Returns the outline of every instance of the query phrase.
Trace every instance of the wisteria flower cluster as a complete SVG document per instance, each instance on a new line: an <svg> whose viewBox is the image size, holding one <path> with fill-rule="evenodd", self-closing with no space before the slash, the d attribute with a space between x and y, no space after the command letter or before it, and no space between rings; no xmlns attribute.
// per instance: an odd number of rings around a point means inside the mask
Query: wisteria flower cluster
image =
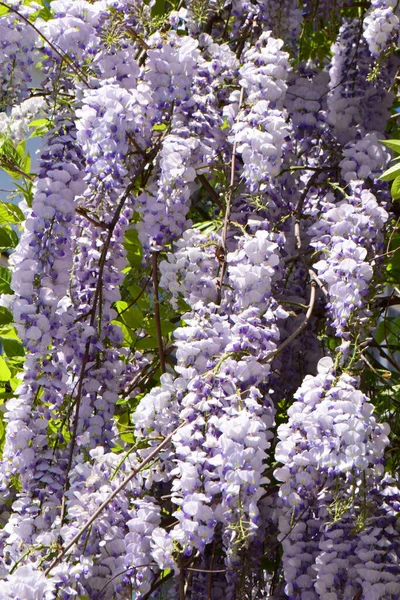
<svg viewBox="0 0 400 600"><path fill-rule="evenodd" d="M256 0L213 1L59 0L44 2L0 1L0 164L13 178L25 211L0 202L0 246L12 250L9 267L0 266L0 363L0 597L12 600L268 600L400 600L400 492L389 429L393 405L386 405L381 365L368 352L381 282L392 209L386 184L378 179L392 158L383 144L398 66L398 3L387 0L372 3ZM41 140L34 162L19 162L31 133ZM371 371L380 383L367 389Z"/></svg>

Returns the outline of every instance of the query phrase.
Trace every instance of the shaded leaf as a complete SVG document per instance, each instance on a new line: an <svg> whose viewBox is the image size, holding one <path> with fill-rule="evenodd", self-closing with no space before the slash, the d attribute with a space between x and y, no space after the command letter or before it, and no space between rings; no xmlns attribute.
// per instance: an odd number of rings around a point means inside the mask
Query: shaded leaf
<svg viewBox="0 0 400 600"><path fill-rule="evenodd" d="M9 324L13 322L13 314L6 307L2 306L0 306L0 325L5 325Z"/></svg>
<svg viewBox="0 0 400 600"><path fill-rule="evenodd" d="M22 343L14 339L9 338L0 336L0 342L4 348L4 352L6 356L11 358L15 356L25 356L25 351Z"/></svg>
<svg viewBox="0 0 400 600"><path fill-rule="evenodd" d="M3 250L13 248L17 246L19 240L18 236L11 228L7 227L0 227L0 249Z"/></svg>
<svg viewBox="0 0 400 600"><path fill-rule="evenodd" d="M393 182L391 188L391 193L393 200L397 200L400 199L400 176L398 176Z"/></svg>
<svg viewBox="0 0 400 600"><path fill-rule="evenodd" d="M397 163L384 172L379 178L380 180L385 181L390 181L394 179L399 176L400 176L400 165L397 161Z"/></svg>
<svg viewBox="0 0 400 600"><path fill-rule="evenodd" d="M12 294L13 292L10 286L12 274L10 270L6 267L0 266L0 293L3 294Z"/></svg>

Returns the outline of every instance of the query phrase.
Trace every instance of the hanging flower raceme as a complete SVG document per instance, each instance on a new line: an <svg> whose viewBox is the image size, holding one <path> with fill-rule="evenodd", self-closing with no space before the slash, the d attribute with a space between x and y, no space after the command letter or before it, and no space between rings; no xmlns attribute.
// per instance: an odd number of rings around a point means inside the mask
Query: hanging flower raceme
<svg viewBox="0 0 400 600"><path fill-rule="evenodd" d="M143 482L141 476L124 487L124 491L112 500L90 529L72 550L66 559L52 569L51 578L56 587L58 596L64 600L75 598L77 594L88 595L92 598L122 596L131 585L131 578L137 577L138 581L149 580L150 571L145 563L152 559L144 553L149 550L149 542L145 542L143 535L136 540L126 531L134 531L133 520L140 520L142 525L139 531L143 532L144 514L134 501ZM66 546L102 503L121 483L131 469L139 467L136 459L129 457L121 464L120 456L111 452L105 452L103 446L91 449L89 461L83 454L79 455L69 477L69 488L66 494L67 520L60 530L60 538ZM156 518L152 520L157 524L157 512L159 508L155 507ZM149 508L152 502L146 501Z"/></svg>
<svg viewBox="0 0 400 600"><path fill-rule="evenodd" d="M68 289L70 272L73 260L70 239L75 236L74 221L77 195L84 191L82 157L77 145L74 128L60 119L59 128L48 135L40 156L40 173L35 189L33 204L18 249L14 255L13 287L15 294L13 305L14 316L19 334L29 354L26 361L18 397L8 403L5 417L7 425L2 465L2 488L18 473L21 489L13 514L2 533L2 540L12 561L8 561L9 566L18 559L20 546L54 543L56 535L47 528L56 518L62 496L67 460L64 435L61 431L49 442L47 431L50 421L58 418L67 392L67 378L66 365L58 353L59 343L64 343L67 327L72 324L65 312L63 299Z"/></svg>
<svg viewBox="0 0 400 600"><path fill-rule="evenodd" d="M282 482L279 493L281 504L279 523L281 540L284 551L283 564L286 582L286 593L293 599L302 598L306 592L310 599L351 597L361 589L368 589L369 576L361 572L356 548L364 545L373 529L377 540L382 534L388 540L387 545L396 550L400 541L399 530L393 529L392 508L381 508L378 495L384 493L380 483L383 471L383 454L388 441L389 426L379 425L373 415L373 407L358 389L356 380L345 373L337 377L331 359L320 360L317 377L307 376L296 395L296 402L288 409L289 421L278 429L279 442L274 456L283 466L275 470L275 477ZM387 590L392 589L399 567L397 558L390 554L388 558L389 571ZM371 563L381 563L382 558L371 556ZM379 513L386 516L379 522Z"/></svg>
<svg viewBox="0 0 400 600"><path fill-rule="evenodd" d="M327 120L339 142L344 144L354 139L359 131L363 133L377 131L384 132L393 98L392 93L387 91L386 81L391 80L393 71L397 65L389 63L382 68L379 77L372 81L369 77L372 66L372 59L371 54L362 36L362 26L358 20L345 22L341 27L337 41L332 48L333 52L332 63L329 72L330 78L328 99Z"/></svg>
<svg viewBox="0 0 400 600"><path fill-rule="evenodd" d="M164 453L164 481L172 480L172 502L179 507L173 514L179 522L169 533L177 548L189 556L195 548L201 555L214 538L217 523L222 523L222 540L226 549L228 565L234 565L242 549L248 545L258 526L258 502L268 481L262 474L270 442L274 413L264 383L269 370L267 360L276 348L280 333L274 322L286 316L272 298L272 286L279 263L276 253L278 246L269 232L260 230L255 235L239 238L238 248L227 255L227 272L226 293L220 307L214 302L218 300L218 279L219 263L214 252L219 238L213 235L208 239L196 232L187 232L175 252L160 267L163 275L160 283L171 290L176 299L180 293L193 310L185 316L186 326L176 330L176 370L181 376L173 383L165 374L160 390L143 398L133 419L140 435L144 437L149 426L158 434L166 435L179 410L179 419L186 422L173 437L174 454ZM230 577L232 584L235 578L232 571Z"/></svg>
<svg viewBox="0 0 400 600"><path fill-rule="evenodd" d="M364 30L363 34L368 44L370 52L374 57L378 57L391 45L395 48L399 41L399 8L396 0L372 0L370 9L364 20Z"/></svg>
<svg viewBox="0 0 400 600"><path fill-rule="evenodd" d="M12 2L13 8L19 13L18 17L12 9L5 12L2 6L3 11L0 20L0 111L6 110L29 97L29 88L32 84L32 70L39 47L40 41L37 31L26 25L26 21L35 9L27 6L22 2Z"/></svg>
<svg viewBox="0 0 400 600"><path fill-rule="evenodd" d="M282 160L282 147L288 132L285 113L282 109L284 96L286 91L286 80L288 76L288 54L281 51L282 41L273 39L268 32L261 35L256 45L247 51L244 57L244 65L239 69L240 77L239 82L245 93L245 104L240 110L233 128L234 135L231 136L231 141L237 144L237 151L241 156L244 164L243 171L243 176L250 191L254 193L258 191L265 191L267 181L279 173Z"/></svg>
<svg viewBox="0 0 400 600"><path fill-rule="evenodd" d="M366 339L371 315L369 301L388 219L382 184L376 183L389 158L380 141L386 127L397 58L388 55L397 34L398 7L390 0L372 1L363 22L342 16L354 13L341 2L303 1L234 0L230 2L186 0L172 11L162 2L131 0L56 0L0 7L0 111L0 123L16 145L30 132L30 120L42 115L50 132L42 139L37 171L21 181L29 205L33 177L33 201L12 263L14 299L1 301L10 305L26 355L19 388L10 400L19 359L1 357L2 392L5 432L0 473L0 570L5 598L24 600L113 600L222 599L287 597L293 600L393 600L400 596L400 493L395 481L383 473L389 427L379 424L371 403L346 368L350 346ZM315 25L328 19L327 40L341 26L328 66L324 47L315 48ZM341 343L336 363L322 357L329 326ZM143 246L143 269L153 252L153 270L147 281L126 258L140 253ZM40 61L42 90L31 88L32 60ZM11 227L2 218L9 208L0 214L2 239ZM0 146L1 165L8 148ZM0 321L12 318L2 309Z"/></svg>
<svg viewBox="0 0 400 600"><path fill-rule="evenodd" d="M326 129L325 121L323 117L323 112L326 107L326 96L328 89L329 78L327 72L322 72L308 65L300 65L296 73L292 73L284 100L285 106L290 115L295 135L296 142L301 149L307 150L307 158L316 150L315 146Z"/></svg>
<svg viewBox="0 0 400 600"><path fill-rule="evenodd" d="M219 92L232 79L237 67L237 59L227 46L213 43L209 35L201 38L207 60L201 56L197 41L189 37L180 37L172 31L165 43L158 34L150 38L154 48L148 51L147 71L143 78L154 90L154 102L162 115L156 125L157 131L164 132L161 137L161 148L157 158L157 168L146 190L140 196L142 219L137 226L139 237L146 250L160 251L170 240L177 240L188 226L187 217L191 197L198 186L195 182L196 176L205 172L226 150L226 134L222 131L223 121L219 108Z"/></svg>
<svg viewBox="0 0 400 600"><path fill-rule="evenodd" d="M359 326L367 321L371 314L367 307L370 282L373 276L373 268L372 257L381 252L383 247L383 227L388 218L386 211L379 206L374 195L360 184L353 189L355 194L336 204L326 205L327 210L322 216L309 230L312 237L311 246L323 252L323 258L313 265L322 281L327 284L328 294L328 309L333 319L332 323L337 335L345 340L350 339L351 323L355 317Z"/></svg>
<svg viewBox="0 0 400 600"><path fill-rule="evenodd" d="M30 98L14 106L8 115L5 113L0 113L0 125L2 133L10 138L15 146L16 146L32 133L32 128L29 123L44 115L45 103L43 98Z"/></svg>
<svg viewBox="0 0 400 600"><path fill-rule="evenodd" d="M47 56L45 66L51 66L52 60L58 65L64 56L68 64L67 69L78 72L83 61L92 59L98 52L101 30L105 19L109 16L107 2L103 0L93 3L82 0L75 2L71 0L55 0L51 7L54 12L54 17L42 25L44 37L51 42L51 46L46 44L44 50Z"/></svg>
<svg viewBox="0 0 400 600"><path fill-rule="evenodd" d="M194 103L191 90L198 67L199 53L197 41L189 37L180 38L175 32L171 32L165 44L159 34L155 34L151 39L152 48L148 51L147 70L143 79L152 90L153 100L160 116L154 121L160 131L171 127L171 133L162 137L157 172L152 185L139 197L141 207L142 221L138 226L140 240L146 249L159 250L169 241L180 236L184 230L192 187L196 174L194 168L194 158L198 142L196 138L191 137L187 126L181 122L180 115L185 119L185 113L190 110Z"/></svg>
<svg viewBox="0 0 400 600"><path fill-rule="evenodd" d="M342 178L348 183L359 180L376 179L385 170L390 159L390 155L378 138L375 133L369 133L359 140L350 142L343 148L343 159L339 164L341 171Z"/></svg>

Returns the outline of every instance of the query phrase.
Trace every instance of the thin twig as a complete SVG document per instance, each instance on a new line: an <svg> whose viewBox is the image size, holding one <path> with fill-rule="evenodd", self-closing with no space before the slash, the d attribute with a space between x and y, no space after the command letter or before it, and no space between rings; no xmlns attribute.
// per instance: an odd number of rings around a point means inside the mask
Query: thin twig
<svg viewBox="0 0 400 600"><path fill-rule="evenodd" d="M204 569L193 568L187 567L186 570L195 572L206 573L226 573L226 569L220 569L216 570Z"/></svg>
<svg viewBox="0 0 400 600"><path fill-rule="evenodd" d="M16 165L10 160L8 159L4 156L0 156L0 164L3 169L17 173L21 176L27 179L32 182L34 181L35 177L34 175L25 172Z"/></svg>
<svg viewBox="0 0 400 600"><path fill-rule="evenodd" d="M90 222L95 225L95 226L105 230L109 228L109 225L98 220L94 218L89 215L85 208L81 207L78 206L75 210L76 213L81 216L85 218Z"/></svg>
<svg viewBox="0 0 400 600"><path fill-rule="evenodd" d="M303 321L297 329L275 350L269 354L267 356L262 362L268 362L274 358L298 336L307 326L311 317L313 310L315 302L316 296L316 285L317 285L315 281L311 281L311 286L310 299L308 308L307 312Z"/></svg>
<svg viewBox="0 0 400 600"><path fill-rule="evenodd" d="M209 574L208 579L208 590L207 600L212 600L212 576L214 572L218 572L219 571L214 571L215 555L216 547L216 540L214 539L213 543L211 560L210 563L210 570L204 571Z"/></svg>
<svg viewBox="0 0 400 600"><path fill-rule="evenodd" d="M125 312L135 305L145 291L151 279L152 275L150 274L147 279L145 283L141 289L138 295L120 312L118 314L119 317Z"/></svg>
<svg viewBox="0 0 400 600"><path fill-rule="evenodd" d="M167 446L175 434L186 422L184 421L171 433L142 461L138 467L132 470L132 471L113 492L111 492L86 523L82 526L73 538L61 551L52 562L45 572L46 577L49 574L65 555L79 540L86 531L92 526L95 521L103 511L112 501L146 465L152 462L154 458L156 458L163 448Z"/></svg>
<svg viewBox="0 0 400 600"><path fill-rule="evenodd" d="M368 367L375 375L377 377L387 386L388 382L386 378L380 373L375 368L371 363L369 360L369 358L373 359L373 357L371 357L368 353L368 359L365 354L361 353L360 356L361 358L365 363ZM397 403L395 397L391 399L396 403Z"/></svg>
<svg viewBox="0 0 400 600"><path fill-rule="evenodd" d="M158 278L158 252L154 252L152 256L152 273L154 296L154 311L156 331L159 355L160 365L161 372L164 374L166 372L165 357L164 353L162 331L159 301Z"/></svg>
<svg viewBox="0 0 400 600"><path fill-rule="evenodd" d="M174 576L174 572L172 569L167 575L159 579L156 583L152 584L151 588L143 597L142 595L142 600L149 600L150 596L152 596L155 590L156 590L163 585L163 584Z"/></svg>
<svg viewBox="0 0 400 600"><path fill-rule="evenodd" d="M311 280L316 282L317 284L326 296L330 295L329 294L328 290L325 285L324 285L320 279L312 269L310 268L308 272Z"/></svg>
<svg viewBox="0 0 400 600"><path fill-rule="evenodd" d="M386 360L393 366L396 371L400 371L400 365L388 354L383 350L382 345L377 343L375 339L371 340L371 346L377 349L381 356Z"/></svg>
<svg viewBox="0 0 400 600"><path fill-rule="evenodd" d="M221 201L219 196L205 176L204 174L200 174L202 175L197 175L198 180L199 180L203 187L207 192L210 197L217 205L217 206L221 207Z"/></svg>
<svg viewBox="0 0 400 600"><path fill-rule="evenodd" d="M180 569L179 574L179 600L185 600L185 585L183 569Z"/></svg>

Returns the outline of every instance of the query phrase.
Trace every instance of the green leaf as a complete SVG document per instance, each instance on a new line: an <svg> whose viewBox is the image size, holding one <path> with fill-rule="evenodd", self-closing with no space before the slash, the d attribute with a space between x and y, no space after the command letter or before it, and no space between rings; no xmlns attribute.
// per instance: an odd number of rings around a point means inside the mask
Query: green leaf
<svg viewBox="0 0 400 600"><path fill-rule="evenodd" d="M133 300L131 301L136 300L135 304L139 307L145 309L150 309L150 302L148 293L143 291L141 286L134 284L130 284L126 289L128 290Z"/></svg>
<svg viewBox="0 0 400 600"><path fill-rule="evenodd" d="M392 199L395 200L399 200L400 198L400 176L398 176L393 182L391 187L391 191Z"/></svg>
<svg viewBox="0 0 400 600"><path fill-rule="evenodd" d="M158 347L158 343L156 338L154 337L146 337L139 339L135 344L135 348L139 350L154 349Z"/></svg>
<svg viewBox="0 0 400 600"><path fill-rule="evenodd" d="M121 301L117 301L115 305L119 315L119 319L126 325L134 331L143 327L143 316L142 312L138 309L129 305L127 302Z"/></svg>
<svg viewBox="0 0 400 600"><path fill-rule="evenodd" d="M125 234L124 246L127 252L127 258L130 265L135 268L140 268L142 261L142 247L139 240L138 236L138 232L134 229L128 229Z"/></svg>
<svg viewBox="0 0 400 600"><path fill-rule="evenodd" d="M50 7L50 0L24 0L24 4L29 6L33 4L36 9L38 5L43 7L29 15L29 19L32 23L39 17L46 21L52 18L53 14Z"/></svg>
<svg viewBox="0 0 400 600"><path fill-rule="evenodd" d="M48 125L49 121L48 119L44 118L40 119L36 119L32 121L29 123L29 127L39 127L44 125Z"/></svg>
<svg viewBox="0 0 400 600"><path fill-rule="evenodd" d="M132 330L123 323L119 321L113 320L111 324L116 325L120 327L123 333L124 337L124 345L130 347L134 344L133 343Z"/></svg>
<svg viewBox="0 0 400 600"><path fill-rule="evenodd" d="M222 130L228 129L230 126L227 120L226 116L224 116L223 121L223 123L220 128Z"/></svg>
<svg viewBox="0 0 400 600"><path fill-rule="evenodd" d="M41 137L47 133L51 125L51 121L48 119L45 118L41 119L37 119L29 123L29 127L33 128L33 131L29 137L32 138L37 137Z"/></svg>
<svg viewBox="0 0 400 600"><path fill-rule="evenodd" d="M17 246L19 239L16 233L9 227L0 227L0 250L14 248Z"/></svg>
<svg viewBox="0 0 400 600"><path fill-rule="evenodd" d="M16 183L13 185L18 189L19 189L27 203L30 208L32 206L33 198L33 186L32 182L27 183L26 180L24 183L25 187L20 185Z"/></svg>
<svg viewBox="0 0 400 600"><path fill-rule="evenodd" d="M143 327L150 336L155 337L156 335L156 328L155 319L144 319ZM176 325L168 321L163 321L162 319L161 324L162 335L165 336L170 333L176 329Z"/></svg>
<svg viewBox="0 0 400 600"><path fill-rule="evenodd" d="M12 203L0 202L0 224L18 224L24 221L25 218L23 213L20 208L16 205Z"/></svg>
<svg viewBox="0 0 400 600"><path fill-rule="evenodd" d="M0 381L8 381L11 377L11 373L3 357L1 355L0 358Z"/></svg>
<svg viewBox="0 0 400 600"><path fill-rule="evenodd" d="M375 339L378 344L380 344L384 341L386 333L385 334L386 328L384 321L381 321L375 331Z"/></svg>
<svg viewBox="0 0 400 600"><path fill-rule="evenodd" d="M6 307L2 306L0 306L0 325L6 325L12 323L14 319L13 318L13 314Z"/></svg>
<svg viewBox="0 0 400 600"><path fill-rule="evenodd" d="M11 271L7 268L2 266L0 266L0 294L13 294L13 292L10 286L12 275Z"/></svg>
<svg viewBox="0 0 400 600"><path fill-rule="evenodd" d="M396 140L392 139L394 140L378 140L382 143L389 148L400 154L400 140Z"/></svg>
<svg viewBox="0 0 400 600"><path fill-rule="evenodd" d="M23 345L19 341L5 337L0 336L0 342L4 348L4 352L7 357L11 358L17 356L25 356L25 351Z"/></svg>
<svg viewBox="0 0 400 600"><path fill-rule="evenodd" d="M151 16L152 18L162 16L165 14L165 0L157 0L154 4L151 9Z"/></svg>
<svg viewBox="0 0 400 600"><path fill-rule="evenodd" d="M6 15L9 11L9 9L8 8L4 6L0 6L0 16L2 16Z"/></svg>
<svg viewBox="0 0 400 600"><path fill-rule="evenodd" d="M397 163L384 172L379 178L380 180L385 181L390 181L400 176L400 165L397 161Z"/></svg>

